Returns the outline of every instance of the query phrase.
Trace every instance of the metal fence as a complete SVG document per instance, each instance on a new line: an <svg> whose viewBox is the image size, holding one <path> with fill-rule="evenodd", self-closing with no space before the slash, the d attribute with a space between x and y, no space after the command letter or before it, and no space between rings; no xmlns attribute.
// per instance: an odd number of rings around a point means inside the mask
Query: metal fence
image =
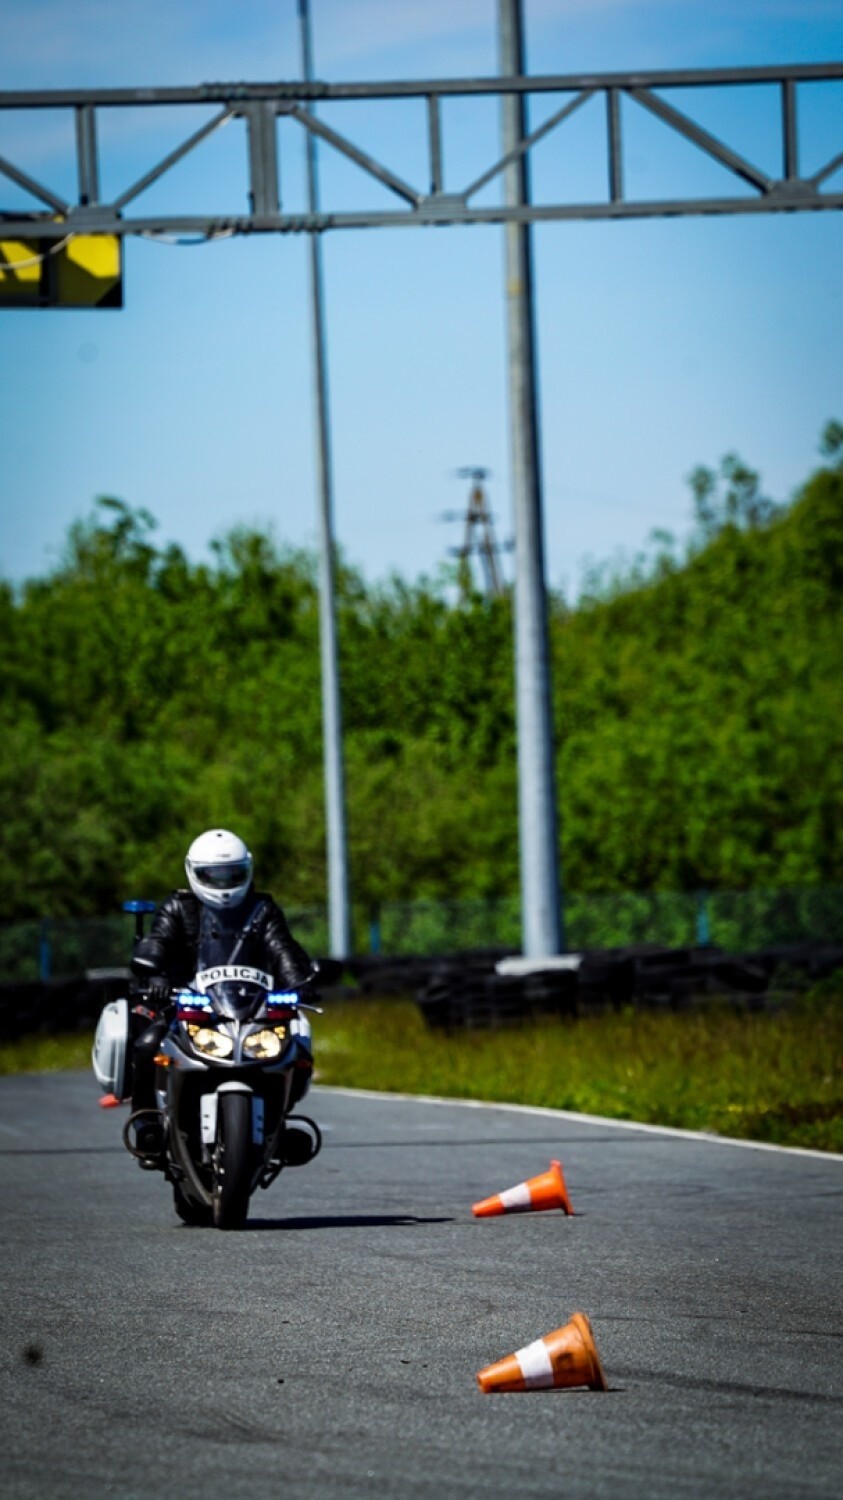
<svg viewBox="0 0 843 1500"><path fill-rule="evenodd" d="M574 951L654 944L669 948L714 946L729 952L745 952L778 945L843 943L843 886L821 886L808 888L697 892L630 892L566 895L565 915L569 946ZM353 944L356 954L436 956L492 949L518 952L521 946L520 908L517 896L483 900L387 902L374 909L354 911ZM93 919L50 919L0 925L0 980L46 979L128 964L135 921L125 914ZM288 908L287 915L296 936L314 956L328 953L328 919L324 907Z"/></svg>
<svg viewBox="0 0 843 1500"><path fill-rule="evenodd" d="M617 948L650 943L667 948L714 946L730 952L801 943L834 944L843 941L843 886L739 891L571 893L565 897L565 924L571 951ZM488 948L521 949L520 902L512 897L470 902L385 903L370 920L369 952L442 954Z"/></svg>

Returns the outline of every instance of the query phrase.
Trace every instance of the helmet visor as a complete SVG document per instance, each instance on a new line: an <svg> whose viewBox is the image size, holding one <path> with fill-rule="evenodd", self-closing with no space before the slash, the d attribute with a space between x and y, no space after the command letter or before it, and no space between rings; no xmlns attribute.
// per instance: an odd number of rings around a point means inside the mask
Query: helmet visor
<svg viewBox="0 0 843 1500"><path fill-rule="evenodd" d="M245 862L193 866L193 873L198 882L207 888L221 891L232 890L241 886L250 879L250 866Z"/></svg>

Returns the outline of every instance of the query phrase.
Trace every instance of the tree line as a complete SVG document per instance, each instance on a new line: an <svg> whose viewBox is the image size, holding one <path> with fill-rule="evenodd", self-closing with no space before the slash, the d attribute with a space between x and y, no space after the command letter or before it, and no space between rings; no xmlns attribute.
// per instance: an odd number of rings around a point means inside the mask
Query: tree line
<svg viewBox="0 0 843 1500"><path fill-rule="evenodd" d="M185 847L205 826L234 826L251 843L260 880L289 905L325 902L325 857L316 560L241 527L212 545L210 562L191 562L177 546L157 547L152 515L108 497L69 530L61 564L19 588L0 583L0 919L106 913L131 894L159 896L181 880ZM690 476L697 532L683 553L660 534L656 554L620 570L597 572L575 606L551 593L550 622L563 878L571 890L732 888L843 883L841 621L843 570L843 427L829 422L823 437L824 462L786 507L764 498L757 475L734 456ZM351 883L356 902L504 896L519 890L511 600L456 593L453 577L370 584L345 563L337 570Z"/></svg>

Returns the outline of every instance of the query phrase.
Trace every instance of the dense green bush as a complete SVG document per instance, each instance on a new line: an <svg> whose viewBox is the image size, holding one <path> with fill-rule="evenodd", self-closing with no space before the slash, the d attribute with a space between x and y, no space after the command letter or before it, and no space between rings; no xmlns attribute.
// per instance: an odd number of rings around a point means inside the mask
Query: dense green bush
<svg viewBox="0 0 843 1500"><path fill-rule="evenodd" d="M324 902L325 880L316 570L313 558L241 529L214 545L211 563L192 564L176 547L156 548L152 517L117 500L101 500L91 518L72 527L60 567L19 590L0 584L0 920L112 913L126 894L159 895L179 881L185 845L205 825L233 825L251 842L262 882L293 906ZM699 536L684 560L670 550L618 577L603 577L575 609L551 598L551 638L565 883L579 893L827 885L843 883L843 790L840 584L843 580L843 475L830 424L828 460L786 510L760 497L756 476L731 457L716 475L694 471ZM339 568L339 600L351 871L355 899L364 910L378 903L459 899L485 902L518 894L518 854L511 608L509 599L462 598L445 580L367 586L351 568Z"/></svg>

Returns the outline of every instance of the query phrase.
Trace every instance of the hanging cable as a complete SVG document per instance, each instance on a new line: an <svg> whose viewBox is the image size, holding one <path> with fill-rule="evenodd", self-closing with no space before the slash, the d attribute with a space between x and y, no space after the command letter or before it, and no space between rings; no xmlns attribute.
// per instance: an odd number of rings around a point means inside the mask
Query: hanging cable
<svg viewBox="0 0 843 1500"><path fill-rule="evenodd" d="M43 253L30 257L25 260L19 260L0 262L0 270L7 274L16 274L20 271L44 264L50 258L66 247L76 235L71 232Z"/></svg>

